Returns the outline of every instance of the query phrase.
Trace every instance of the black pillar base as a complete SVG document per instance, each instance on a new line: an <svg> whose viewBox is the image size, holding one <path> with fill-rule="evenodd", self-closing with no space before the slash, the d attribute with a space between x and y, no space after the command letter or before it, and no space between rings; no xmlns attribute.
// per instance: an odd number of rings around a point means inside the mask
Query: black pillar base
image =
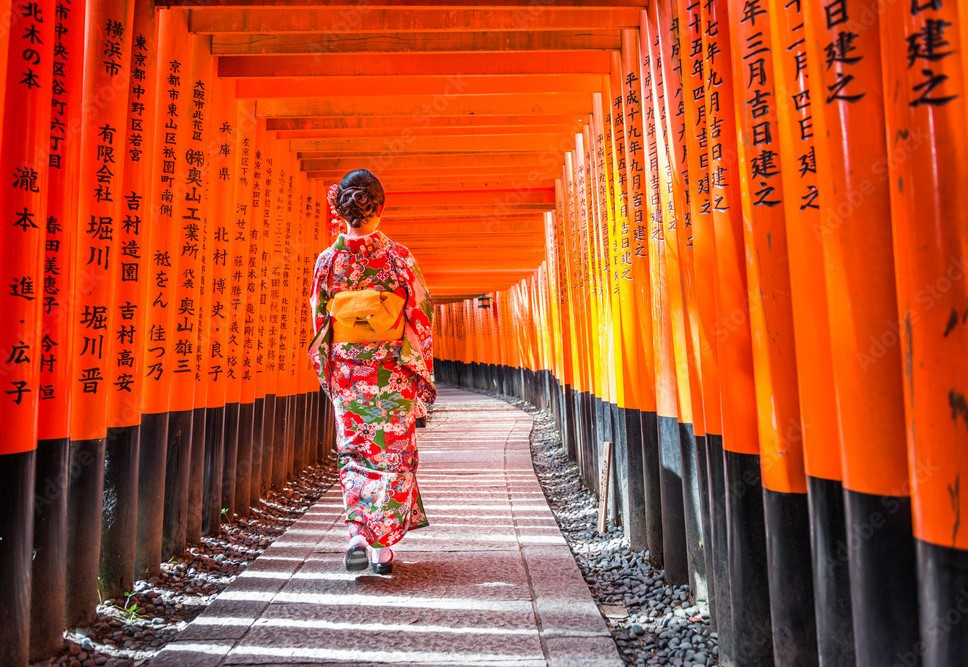
<svg viewBox="0 0 968 667"><path fill-rule="evenodd" d="M262 494L263 478L263 452L265 439L264 435L266 404L264 398L256 398L253 404L252 448L250 482L249 505L256 506Z"/></svg>
<svg viewBox="0 0 968 667"><path fill-rule="evenodd" d="M136 579L147 579L160 573L160 566L162 559L162 518L166 512L165 499L169 419L168 413L142 414L139 450L138 505L135 574Z"/></svg>
<svg viewBox="0 0 968 667"><path fill-rule="evenodd" d="M698 444L694 432L694 425L690 423L678 423L681 467L684 527L688 560L690 592L694 603L697 599L706 600L708 596L704 541L702 531L702 504L700 496Z"/></svg>
<svg viewBox="0 0 968 667"><path fill-rule="evenodd" d="M906 497L873 495L845 489L844 493L846 513L855 650L859 663L866 665L894 665L899 656L919 652L919 627L911 620L918 617L917 567L910 509L910 499Z"/></svg>
<svg viewBox="0 0 968 667"><path fill-rule="evenodd" d="M135 562L137 522L140 430L140 424L126 427L109 428L107 432L105 455L104 484L102 507L101 553L99 566L101 595L105 598L116 598L133 589L135 574Z"/></svg>
<svg viewBox="0 0 968 667"><path fill-rule="evenodd" d="M63 631L65 627L68 480L69 460L69 439L63 438L38 441L36 456L35 484L33 499L33 552L30 597L30 662L44 660L63 649ZM0 524L0 561L6 562L9 556L4 545L11 546L17 544L16 539L11 539L6 527ZM0 488L15 490L21 482L0 473ZM0 628L0 645L7 646L8 638L4 630ZM5 456L0 458L0 470L5 470L10 463ZM0 599L0 610L11 603L4 594ZM0 579L9 576L4 565L0 565ZM5 625L7 621L4 613L0 612L0 623ZM2 507L11 507L5 498ZM15 517L4 517L1 521Z"/></svg>
<svg viewBox="0 0 968 667"><path fill-rule="evenodd" d="M33 516L36 452L32 451L0 455L0 506L3 510L0 514L0 649L3 665L28 665L31 609L31 560L33 541Z"/></svg>
<svg viewBox="0 0 968 667"><path fill-rule="evenodd" d="M663 543L663 559L666 580L675 585L689 583L689 559L687 547L683 499L683 487L679 424L676 417L659 415L657 419L661 466L659 472Z"/></svg>
<svg viewBox="0 0 968 667"><path fill-rule="evenodd" d="M205 407L200 407L193 410L192 441L190 467L190 475L186 523L186 544L191 545L201 545L203 504L205 481L207 415Z"/></svg>
<svg viewBox="0 0 968 667"><path fill-rule="evenodd" d="M658 418L655 412L642 411L640 417L643 470L643 486L645 511L646 539L652 562L655 567L662 569L664 565L663 552L663 535L660 472L661 466L658 430Z"/></svg>
<svg viewBox="0 0 968 667"><path fill-rule="evenodd" d="M68 529L66 623L69 628L87 626L95 619L98 601L98 574L100 554L101 519L104 473L105 438L70 442L70 459L68 513Z"/></svg>
<svg viewBox="0 0 968 667"><path fill-rule="evenodd" d="M921 643L923 647L923 664L927 667L940 667L964 663L968 657L968 551L945 547L917 540L917 549L920 580L920 607ZM918 664L904 655L899 662L906 667Z"/></svg>
<svg viewBox="0 0 968 667"><path fill-rule="evenodd" d="M276 394L267 394L265 398L265 404L262 435L262 479L259 497L265 496L271 487L273 478L273 466L277 465L275 448L280 445L276 442L276 419L281 421L280 406Z"/></svg>
<svg viewBox="0 0 968 667"><path fill-rule="evenodd" d="M236 495L238 491L240 472L239 441L239 425L240 407L239 403L227 403L225 406L223 448L224 455L222 469L222 507L228 510L227 515L223 517L223 521L231 521L236 511ZM245 461L244 466L248 467L249 462Z"/></svg>
<svg viewBox="0 0 968 667"><path fill-rule="evenodd" d="M201 531L203 536L213 536L218 534L221 525L223 466L225 456L224 447L224 431L225 407L206 407L203 471L203 491L201 513Z"/></svg>
<svg viewBox="0 0 968 667"><path fill-rule="evenodd" d="M731 602L731 586L729 566L728 535L728 519L726 499L726 480L725 476L723 440L722 435L707 433L706 438L708 488L710 508L711 541L709 546L712 550L714 567L711 578L713 582L715 597L711 605L711 616L718 633L720 661L724 664L732 664L734 659Z"/></svg>
<svg viewBox="0 0 968 667"><path fill-rule="evenodd" d="M712 621L715 600L715 565L713 559L712 536L712 520L709 495L708 454L708 447L706 435L696 436L697 474L701 521L701 530L705 570L705 595L704 600L710 611L710 617ZM698 594L697 598L702 599Z"/></svg>
<svg viewBox="0 0 968 667"><path fill-rule="evenodd" d="M190 480L194 410L182 410L169 412L167 453L164 500L164 518L162 542L162 561L184 553L186 543L189 487Z"/></svg>
<svg viewBox="0 0 968 667"><path fill-rule="evenodd" d="M289 418L288 411L288 397L276 395L275 400L275 415L273 423L273 452L271 482L271 488L275 490L282 489L286 481L287 463L287 430Z"/></svg>
<svg viewBox="0 0 968 667"><path fill-rule="evenodd" d="M770 608L763 496L760 473L760 456L724 451L724 468L727 491L726 503L729 541L728 550L733 639L733 657L737 665L773 665L772 626Z"/></svg>
<svg viewBox="0 0 968 667"><path fill-rule="evenodd" d="M817 625L818 657L821 665L850 665L855 663L853 623L851 606L846 527L843 486L840 481L807 476L811 529L811 547L816 621Z"/></svg>
<svg viewBox="0 0 968 667"><path fill-rule="evenodd" d="M807 494L803 493L783 493L764 489L765 524L769 565L769 587L773 636L773 650L775 661L781 665L818 665L817 630L814 607Z"/></svg>
<svg viewBox="0 0 968 667"><path fill-rule="evenodd" d="M241 403L238 407L238 447L236 472L235 513L241 516L248 516L251 503L250 495L251 491L253 467L254 409L255 403Z"/></svg>

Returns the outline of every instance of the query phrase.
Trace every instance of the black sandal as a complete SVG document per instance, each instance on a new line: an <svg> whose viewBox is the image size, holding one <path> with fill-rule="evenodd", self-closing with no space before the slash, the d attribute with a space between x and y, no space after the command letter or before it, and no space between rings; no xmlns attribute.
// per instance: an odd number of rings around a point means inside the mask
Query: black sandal
<svg viewBox="0 0 968 667"><path fill-rule="evenodd" d="M368 562L367 550L365 546L354 546L348 548L344 556L344 566L347 571L360 571L366 569Z"/></svg>
<svg viewBox="0 0 968 667"><path fill-rule="evenodd" d="M391 550L391 560L384 562L374 562L370 563L372 571L376 574L387 575L392 573L394 556L393 552Z"/></svg>

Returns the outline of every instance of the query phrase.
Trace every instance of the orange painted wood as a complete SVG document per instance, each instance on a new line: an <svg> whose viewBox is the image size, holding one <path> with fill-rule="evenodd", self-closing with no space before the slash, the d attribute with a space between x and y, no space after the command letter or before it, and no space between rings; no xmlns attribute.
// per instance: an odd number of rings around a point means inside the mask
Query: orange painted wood
<svg viewBox="0 0 968 667"><path fill-rule="evenodd" d="M770 6L771 25L778 48L773 49L776 98L779 110L778 121L779 156L785 194L783 202L786 216L787 251L789 258L800 413L799 432L802 436L806 474L822 479L838 480L842 478L839 434L838 430L822 240L816 232L820 227L822 216L815 162L814 135L801 130L813 126L813 117L819 112L821 103L810 99L809 77L821 75L810 70L806 62L804 15L796 5L774 0Z"/></svg>
<svg viewBox="0 0 968 667"><path fill-rule="evenodd" d="M681 50L675 3L656 4L656 28L665 93L661 112L667 153L672 205L677 215L676 244L678 253L685 333L684 341L688 370L688 388L692 410L694 432L697 437L706 434L702 389L702 367L700 353L701 345L693 247L693 219L688 188L689 183L687 158L689 129L693 126L687 124L685 106L686 92L683 88Z"/></svg>
<svg viewBox="0 0 968 667"><path fill-rule="evenodd" d="M377 100L369 96L351 96L334 98L288 99L269 98L257 100L257 114L266 117L315 117L352 115L369 116L382 116L403 115L418 119L424 116L460 116L468 114L487 115L542 114L582 114L590 111L590 99L587 95L575 93L537 93L532 95L522 96L512 94L468 95L457 94L429 99L419 95L396 95ZM455 93L460 91L455 87Z"/></svg>
<svg viewBox="0 0 968 667"><path fill-rule="evenodd" d="M355 54L303 54L248 56L223 55L218 58L219 77L327 76L445 75L469 76L492 74L590 74L603 73L607 68L607 55L601 51L584 51L545 51L540 53L518 52L463 53L453 52L444 54L422 53L410 53L405 59L395 55L369 53L365 59Z"/></svg>
<svg viewBox="0 0 968 667"><path fill-rule="evenodd" d="M622 307L623 345L629 370L626 389L629 406L649 413L656 411L656 388L652 304L653 297L649 275L647 174L648 158L643 122L643 97L637 43L628 41L628 36L623 32L623 49L613 56L615 86L609 97L614 132L621 128L621 141L616 143L616 168L623 183L623 200L618 204L625 207L625 227L620 230L619 285Z"/></svg>
<svg viewBox="0 0 968 667"><path fill-rule="evenodd" d="M290 131L381 130L395 131L406 137L411 131L415 135L421 132L433 134L433 128L454 128L457 134L462 134L461 128L479 128L490 127L494 128L567 124L581 124L586 119L581 115L567 114L563 111L559 112L553 111L548 114L523 113L511 115L422 116L416 119L404 116L352 116L305 118L272 118L267 120L267 127L274 132Z"/></svg>
<svg viewBox="0 0 968 667"><path fill-rule="evenodd" d="M505 152L540 151L557 152L557 146L570 139L574 133L514 133L510 132L505 134L484 135L468 134L442 137L426 136L413 136L402 142L399 137L298 139L288 141L289 150L308 153L312 153L315 157L365 155L395 152L399 156L405 156L411 153L426 154L450 154L468 152Z"/></svg>
<svg viewBox="0 0 968 667"><path fill-rule="evenodd" d="M551 74L535 75L494 75L465 76L461 75L363 76L273 76L238 79L237 94L239 98L258 98L262 97L293 98L342 96L428 95L458 94L493 94L506 93L529 94L535 92L595 92L598 80L598 75Z"/></svg>
<svg viewBox="0 0 968 667"><path fill-rule="evenodd" d="M7 322L0 334L0 355L7 369L1 384L0 413L4 426L4 436L0 441L0 454L13 454L35 449L37 438L38 385L42 350L41 344L42 298L45 221L48 207L48 156L45 150L35 150L50 144L51 95L53 64L55 4L52 0L33 2L12 0L4 20L19 28L10 34L3 68L6 72L3 93L3 131L0 137L0 167L6 177L0 183L0 209L9 223L2 226L3 242L0 246L0 267L6 288L0 294L0 300Z"/></svg>
<svg viewBox="0 0 968 667"><path fill-rule="evenodd" d="M822 238L834 377L841 440L844 488L869 494L906 496L910 493L906 445L897 299L891 230L890 189L886 164L875 172L872 157L887 155L878 28L865 17L878 15L872 0L846 0L843 24L837 14L829 27L822 8L809 5L806 23L809 71L823 73L810 79L810 99L818 101L812 124L822 216L819 228L813 231ZM857 33L848 62L834 61L827 67L826 45L837 40L841 31L863 19L867 28Z"/></svg>
<svg viewBox="0 0 968 667"><path fill-rule="evenodd" d="M82 119L80 134L81 161L79 175L78 237L76 256L74 336L71 393L70 437L76 441L104 438L107 430L108 399L113 390L112 377L117 360L115 343L120 318L117 313L116 290L119 283L118 263L122 262L121 227L126 114L133 4L130 0L110 0L92 5L86 19L84 79L82 84L85 100L102 99L103 91L114 88L120 92L117 96L87 110Z"/></svg>
<svg viewBox="0 0 968 667"><path fill-rule="evenodd" d="M718 347L718 361L720 371L724 448L737 453L758 454L757 426L750 332L741 197L739 188L740 174L735 151L729 150L736 138L728 23L726 13L726 0L715 0L702 6L705 25L715 25L717 30L712 36L708 30L704 35L704 54L714 50L718 55L711 61L707 55L705 76L714 83L705 88L710 178L710 195L713 221L717 270L715 335Z"/></svg>
<svg viewBox="0 0 968 667"><path fill-rule="evenodd" d="M152 170L157 158L154 137L158 64L157 20L152 2L135 0L131 28L131 60L124 129L124 169L121 194L121 208L116 229L118 248L116 271L118 284L111 306L115 311L115 346L110 374L112 389L109 399L108 428L134 426L141 423L145 366L146 323L152 262L149 239Z"/></svg>
<svg viewBox="0 0 968 667"><path fill-rule="evenodd" d="M341 175L355 168L366 168L380 174L396 172L413 173L432 173L435 168L440 175L455 171L459 173L475 173L472 169L487 168L489 173L504 173L504 169L510 172L514 168L524 168L525 173L534 172L542 176L549 171L560 170L562 162L558 154L530 152L503 152L496 154L483 152L457 155L409 154L405 158L395 154L376 154L368 156L313 158L303 158L302 169L306 171L322 171ZM494 167L500 167L503 169L495 172Z"/></svg>
<svg viewBox="0 0 968 667"><path fill-rule="evenodd" d="M666 232L671 221L664 220L670 213L667 209L664 177L661 173L664 167L660 154L661 130L657 109L655 58L651 50L649 30L644 13L640 35L639 77L642 82L640 94L646 108L643 121L643 136L647 151L648 166L645 182L645 192L649 214L648 227L648 265L652 296L651 311L656 390L656 411L659 416L679 419L680 408L688 415L689 405L679 406L677 391L677 372L673 336L673 309L672 292L677 286L670 275L668 258L669 244L666 240Z"/></svg>
<svg viewBox="0 0 968 667"><path fill-rule="evenodd" d="M250 277L249 263L250 259L253 210L252 201L257 123L254 113L254 102L241 100L237 105L233 126L234 130L233 155L234 164L233 179L233 207L228 215L231 244L228 307L228 318L229 326L226 343L225 360L227 378L226 403L251 402L251 366L246 364L247 345L251 344L250 315L248 308Z"/></svg>
<svg viewBox="0 0 968 667"><path fill-rule="evenodd" d="M532 8L535 0L489 0L485 3L480 0L448 0L437 6L441 9L463 8L468 9L485 9L493 7L523 7ZM541 7L579 7L598 8L611 7L615 8L626 7L639 7L641 0L556 0L542 0ZM222 7L276 7L272 0L209 0L205 6ZM292 6L329 7L333 6L345 8L349 4L347 0L290 0L287 4ZM356 0L349 6L362 8L377 7L385 7L389 4L388 0ZM163 0L157 3L159 7L197 6L196 0ZM427 0L394 0L393 6L427 6Z"/></svg>
<svg viewBox="0 0 968 667"><path fill-rule="evenodd" d="M252 134L251 159L251 195L248 208L248 229L246 250L244 254L246 287L245 294L245 313L242 325L242 375L241 402L250 403L264 395L262 368L263 359L261 352L264 343L261 339L263 323L262 319L263 295L262 286L263 278L262 271L263 263L262 252L264 231L263 224L267 193L265 182L267 168L264 151L266 140L265 119L257 119L255 128ZM254 112L254 104L249 110Z"/></svg>
<svg viewBox="0 0 968 667"><path fill-rule="evenodd" d="M191 53L185 50L184 45L188 39L185 13L179 9L160 13L158 21L158 68L156 78L148 83L155 86L158 106L154 131L155 154L152 161L151 194L146 220L148 234L147 297L145 356L145 377L142 399L142 411L150 415L168 412L171 384L174 377L176 336L175 314L178 310L179 280L177 263L180 250L179 235L180 227L174 216L175 191L181 188L178 178L184 174L184 154L180 149L181 143L187 136L189 121L188 107L190 86L189 74Z"/></svg>
<svg viewBox="0 0 968 667"><path fill-rule="evenodd" d="M212 116L209 143L213 145L212 166L210 174L211 214L211 243L206 253L211 264L209 290L212 300L202 316L210 321L210 334L206 345L201 351L208 363L209 388L206 407L219 407L226 403L230 381L229 374L229 334L233 323L230 319L232 294L232 277L236 218L234 214L238 141L238 105L231 82L216 79L209 111Z"/></svg>
<svg viewBox="0 0 968 667"><path fill-rule="evenodd" d="M503 125L490 125L443 127L434 127L430 126L418 127L409 126L405 129L408 136L421 137L432 136L445 141L449 137L457 135L493 135L514 134L525 136L532 132L540 134L572 134L580 130L580 124L576 122L545 125L526 124L522 126L515 121L510 121ZM366 127L368 128L300 130L277 131L274 136L278 139L320 139L357 137L370 138L384 137L400 138L401 128Z"/></svg>
<svg viewBox="0 0 968 667"><path fill-rule="evenodd" d="M221 33L212 35L212 49L214 54L223 55L304 54L309 53L330 54L361 53L462 52L525 51L529 52L550 51L583 51L618 48L618 35L614 29L573 30L534 30L514 32L431 32L377 33L359 32L328 34L269 33L265 34L242 33L238 34Z"/></svg>
<svg viewBox="0 0 968 667"><path fill-rule="evenodd" d="M201 315L203 309L202 276L203 246L206 240L206 219L207 207L205 163L205 120L211 111L206 102L209 91L206 84L208 65L203 38L192 36L187 49L183 43L180 50L192 54L182 73L186 80L183 95L187 103L180 119L176 141L180 159L173 184L173 223L176 229L176 239L173 250L175 285L173 345L173 358L170 411L182 411L204 406L206 387L201 381L201 360L199 356Z"/></svg>
<svg viewBox="0 0 968 667"><path fill-rule="evenodd" d="M697 277L695 288L698 336L698 353L701 369L701 385L704 429L707 434L722 435L722 425L717 337L716 290L718 281L716 274L716 253L710 193L710 185L706 109L704 96L697 97L696 91L702 91L705 85L701 7L686 0L678 0L676 16L683 68L683 87L686 92L683 108L686 126L686 166L689 183L689 217L694 271ZM673 27L671 17L661 24L671 31Z"/></svg>
<svg viewBox="0 0 968 667"><path fill-rule="evenodd" d="M968 549L968 533L961 520L968 512L968 496L961 492L960 481L968 477L968 385L968 221L966 217L968 165L966 161L966 78L959 52L964 53L964 35L955 31L967 20L965 4L920 3L917 13L907 6L889 7L879 24L885 88L896 93L886 99L886 128L898 302L905 411L905 428L912 485L912 509L915 537L936 545L963 550ZM933 30L944 42L942 49L928 37Z"/></svg>
<svg viewBox="0 0 968 667"><path fill-rule="evenodd" d="M83 76L84 11L69 5L61 5L59 21L60 32L55 34L54 69L54 83L51 109L49 171L43 269L43 294L37 297L42 300L42 319L41 346L37 353L40 369L38 392L38 438L42 440L66 438L69 434L70 391L72 363L71 308L70 296L74 281L79 182L80 134L69 129L79 127L83 87L68 82L80 81Z"/></svg>
<svg viewBox="0 0 968 667"><path fill-rule="evenodd" d="M771 52L782 49L780 42L773 39L768 12L743 14L734 2L729 18L733 58L733 79L739 86L734 97L738 131L742 141L739 146L745 241L757 417L763 487L776 492L804 494L807 490L804 470L791 293L790 265L788 259L784 198L797 196L784 190L778 160L781 149L778 128L778 109Z"/></svg>
<svg viewBox="0 0 968 667"><path fill-rule="evenodd" d="M600 8L547 8L532 6L526 11L510 8L490 8L485 11L464 10L442 11L437 8L416 8L376 7L356 8L349 12L344 8L293 8L282 12L275 8L218 9L194 8L190 16L189 29L196 34L217 33L319 33L332 34L365 32L382 33L486 31L525 32L542 29L582 30L633 26L638 23L638 11L633 8L622 9Z"/></svg>

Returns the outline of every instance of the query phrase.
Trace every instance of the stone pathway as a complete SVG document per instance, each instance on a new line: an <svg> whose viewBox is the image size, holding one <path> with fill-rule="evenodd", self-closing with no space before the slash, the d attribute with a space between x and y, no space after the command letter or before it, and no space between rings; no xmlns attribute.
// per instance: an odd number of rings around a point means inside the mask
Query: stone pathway
<svg viewBox="0 0 968 667"><path fill-rule="evenodd" d="M394 574L346 573L341 562L345 539L338 484L285 533L150 663L155 666L354 664L487 665L621 665L615 645L551 513L532 468L529 445L532 417L494 398L443 387L428 428L419 430L420 470L418 476L431 526L409 534L397 547Z"/></svg>

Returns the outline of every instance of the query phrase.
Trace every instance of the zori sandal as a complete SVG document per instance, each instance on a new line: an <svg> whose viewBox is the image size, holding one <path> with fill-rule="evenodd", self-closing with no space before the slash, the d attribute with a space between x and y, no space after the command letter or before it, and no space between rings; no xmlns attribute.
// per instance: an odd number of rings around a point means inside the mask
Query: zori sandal
<svg viewBox="0 0 968 667"><path fill-rule="evenodd" d="M367 569L368 559L366 545L365 541L361 541L353 540L348 547L344 556L344 566L347 571L360 571Z"/></svg>
<svg viewBox="0 0 968 667"><path fill-rule="evenodd" d="M392 550L386 549L389 554L389 559L385 561L379 560L374 560L370 563L372 571L376 574L387 575L392 573L394 556Z"/></svg>

